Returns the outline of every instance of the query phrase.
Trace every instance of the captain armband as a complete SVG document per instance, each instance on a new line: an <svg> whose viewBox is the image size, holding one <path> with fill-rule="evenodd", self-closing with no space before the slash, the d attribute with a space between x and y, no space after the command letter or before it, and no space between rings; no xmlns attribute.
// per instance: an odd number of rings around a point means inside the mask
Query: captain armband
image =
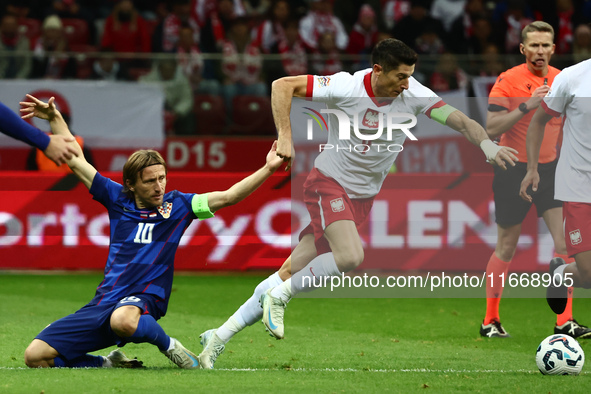
<svg viewBox="0 0 591 394"><path fill-rule="evenodd" d="M192 209L197 218L201 220L210 218L214 217L214 213L212 213L209 207L208 202L208 194L200 194L202 195L197 195L193 197L192 202Z"/></svg>
<svg viewBox="0 0 591 394"><path fill-rule="evenodd" d="M456 111L457 109L452 106L448 104L446 104L442 106L437 108L432 109L430 115L431 119L432 119L443 125L446 125L447 118L448 118L450 114Z"/></svg>

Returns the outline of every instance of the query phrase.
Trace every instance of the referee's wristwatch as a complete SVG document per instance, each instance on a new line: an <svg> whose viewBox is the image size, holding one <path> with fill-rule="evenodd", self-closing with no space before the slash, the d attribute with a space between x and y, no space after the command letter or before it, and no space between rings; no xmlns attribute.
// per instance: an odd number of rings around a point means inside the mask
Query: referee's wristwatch
<svg viewBox="0 0 591 394"><path fill-rule="evenodd" d="M526 113L530 112L530 109L528 109L526 103L524 102L520 104L519 103L518 109L524 114L528 114Z"/></svg>

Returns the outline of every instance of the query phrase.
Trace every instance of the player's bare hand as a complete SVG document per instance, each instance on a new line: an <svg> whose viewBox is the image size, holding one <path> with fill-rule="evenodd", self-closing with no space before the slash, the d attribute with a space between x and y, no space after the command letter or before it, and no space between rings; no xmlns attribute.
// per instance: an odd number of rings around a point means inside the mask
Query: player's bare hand
<svg viewBox="0 0 591 394"><path fill-rule="evenodd" d="M19 103L21 107L20 111L22 119L28 119L34 117L36 117L50 121L54 119L58 112L56 107L54 103L55 99L54 97L51 97L47 103L44 102L31 95L27 94L26 96L32 101L21 102Z"/></svg>
<svg viewBox="0 0 591 394"><path fill-rule="evenodd" d="M266 162L267 166L271 172L275 172L283 163L283 159L277 156L276 152L278 143L277 140L275 140L268 154L267 153Z"/></svg>
<svg viewBox="0 0 591 394"><path fill-rule="evenodd" d="M284 160L282 161L288 163L284 171L288 171L291 167L295 156L295 152L292 141L285 138L279 138L277 144L276 155Z"/></svg>
<svg viewBox="0 0 591 394"><path fill-rule="evenodd" d="M532 171L528 170L524 178L521 183L519 195L524 200L531 203L532 202L532 198L530 194L528 194L528 189L531 185L533 193L538 190L539 181L540 179L538 171Z"/></svg>
<svg viewBox="0 0 591 394"><path fill-rule="evenodd" d="M62 135L50 135L50 142L47 148L45 149L44 154L58 166L64 163L70 159L74 156L78 156L78 152L74 145L70 144L70 142L74 142L75 138L72 136L67 137Z"/></svg>

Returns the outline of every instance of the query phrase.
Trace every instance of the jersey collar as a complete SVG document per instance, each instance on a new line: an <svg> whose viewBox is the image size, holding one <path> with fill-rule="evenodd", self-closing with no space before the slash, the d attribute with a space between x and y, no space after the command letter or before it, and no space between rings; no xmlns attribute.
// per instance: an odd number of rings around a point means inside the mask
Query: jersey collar
<svg viewBox="0 0 591 394"><path fill-rule="evenodd" d="M376 99L376 98L371 85L371 77L373 73L373 71L371 71L364 76L364 86L368 95L372 100L375 105L379 107L383 106L388 105L393 101L389 99L380 100Z"/></svg>

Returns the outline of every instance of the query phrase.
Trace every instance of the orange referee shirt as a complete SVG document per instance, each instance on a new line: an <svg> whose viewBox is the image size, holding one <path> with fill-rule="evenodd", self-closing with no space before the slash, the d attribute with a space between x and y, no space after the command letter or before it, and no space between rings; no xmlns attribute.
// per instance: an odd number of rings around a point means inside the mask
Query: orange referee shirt
<svg viewBox="0 0 591 394"><path fill-rule="evenodd" d="M500 73L489 95L489 105L495 105L505 108L510 112L518 108L519 104L528 100L535 89L544 84L543 80L547 78L547 84L551 86L554 79L561 71L549 65L549 73L544 77L538 77L530 72L525 63ZM531 110L510 129L501 135L500 145L511 147L519 151L517 155L520 162L527 163L526 142L527 129L535 111ZM558 138L560 133L562 118L552 118L546 126L539 158L539 163L547 163L556 159Z"/></svg>

